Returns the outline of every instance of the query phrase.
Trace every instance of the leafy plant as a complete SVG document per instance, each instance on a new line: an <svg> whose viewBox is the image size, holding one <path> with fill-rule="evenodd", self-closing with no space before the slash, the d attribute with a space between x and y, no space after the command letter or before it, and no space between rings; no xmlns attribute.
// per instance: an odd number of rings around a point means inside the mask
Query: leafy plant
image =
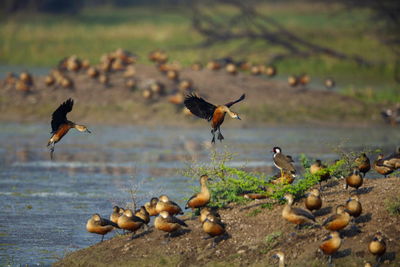
<svg viewBox="0 0 400 267"><path fill-rule="evenodd" d="M260 210L262 209L255 209L251 211L245 216L251 217L256 216L263 211Z"/></svg>
<svg viewBox="0 0 400 267"><path fill-rule="evenodd" d="M385 204L386 208L391 215L400 215L400 196L397 196L391 199L387 199L385 202Z"/></svg>

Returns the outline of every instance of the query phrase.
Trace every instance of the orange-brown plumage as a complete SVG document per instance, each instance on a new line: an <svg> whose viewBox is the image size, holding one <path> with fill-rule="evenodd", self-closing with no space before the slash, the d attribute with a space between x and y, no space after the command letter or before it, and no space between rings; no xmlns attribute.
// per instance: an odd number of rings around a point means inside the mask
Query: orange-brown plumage
<svg viewBox="0 0 400 267"><path fill-rule="evenodd" d="M331 256L338 251L341 245L341 240L340 236L338 232L332 232L320 245L319 247L320 249L324 254L329 256L329 263L331 263Z"/></svg>
<svg viewBox="0 0 400 267"><path fill-rule="evenodd" d="M329 217L324 221L323 226L328 230L333 231L337 231L343 229L349 224L351 219L350 215L343 205L339 205L336 209L336 214L333 215Z"/></svg>
<svg viewBox="0 0 400 267"><path fill-rule="evenodd" d="M211 196L211 195L206 183L209 179L207 175L202 175L200 179L201 191L198 193L192 196L188 201L185 207L186 208L191 208L192 210L196 208L200 208L205 206L209 203Z"/></svg>

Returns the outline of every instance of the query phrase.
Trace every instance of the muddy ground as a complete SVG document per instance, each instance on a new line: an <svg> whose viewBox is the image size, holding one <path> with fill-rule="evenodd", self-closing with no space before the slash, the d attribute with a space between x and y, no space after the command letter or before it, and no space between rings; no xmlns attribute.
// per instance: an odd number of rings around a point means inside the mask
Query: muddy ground
<svg viewBox="0 0 400 267"><path fill-rule="evenodd" d="M232 205L225 209L220 210L221 217L226 224L229 237L221 241L212 249L212 240L205 240L206 234L202 231L201 226L197 219L186 218L186 222L189 226L187 231L167 241L165 234L151 227L149 233L139 233L137 238L132 240L130 235L116 235L109 240L95 244L91 247L73 252L53 266L278 266L277 260L271 258L275 251L283 251L286 255L287 266L328 266L326 258L316 251L321 241L329 232L323 228L304 227L300 230L296 230L292 224L282 220L281 213L283 205L277 204L270 207L271 199L250 202L244 205ZM381 231L385 235L387 246L387 252L384 257L381 266L400 266L400 215L391 215L386 208L388 201L399 195L400 179L392 177L384 179L366 179L364 185L359 190L359 195L363 208L363 214L357 219L355 224L347 226L341 233L343 240L342 246L333 259L335 266L364 266L365 262L375 263L375 259L368 251L368 244L376 231ZM349 192L344 189L344 180L336 180L330 182L322 191L323 203L322 209L316 213L317 217L317 222L322 223L332 212L336 205L345 203L349 196ZM304 199L300 199L294 206L304 207ZM86 222L82 221L81 227L85 227Z"/></svg>

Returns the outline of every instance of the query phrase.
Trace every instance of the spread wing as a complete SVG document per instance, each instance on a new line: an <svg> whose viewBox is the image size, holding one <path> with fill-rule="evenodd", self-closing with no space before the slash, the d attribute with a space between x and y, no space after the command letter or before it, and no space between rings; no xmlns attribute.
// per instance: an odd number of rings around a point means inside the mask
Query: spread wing
<svg viewBox="0 0 400 267"><path fill-rule="evenodd" d="M67 121L66 114L72 111L74 101L73 103L73 101L70 97L68 100L63 103L53 112L52 117L51 125L52 129L52 133L55 133L61 124L65 123Z"/></svg>
<svg viewBox="0 0 400 267"><path fill-rule="evenodd" d="M228 108L237 103L245 99L245 94L241 94L243 95L238 99L235 101L229 102L224 105L228 107Z"/></svg>
<svg viewBox="0 0 400 267"><path fill-rule="evenodd" d="M307 218L313 221L315 221L315 217L310 213L305 210L298 208L292 208L292 211L296 214Z"/></svg>
<svg viewBox="0 0 400 267"><path fill-rule="evenodd" d="M205 119L209 121L212 119L216 106L212 104L205 101L204 99L197 96L193 94L189 94L191 95L186 96L184 103L185 106L195 115L201 118Z"/></svg>

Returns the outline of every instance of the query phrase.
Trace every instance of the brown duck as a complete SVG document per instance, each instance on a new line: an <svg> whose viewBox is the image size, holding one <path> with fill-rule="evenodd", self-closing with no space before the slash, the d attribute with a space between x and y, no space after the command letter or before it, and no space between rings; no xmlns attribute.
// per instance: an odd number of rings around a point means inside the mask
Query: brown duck
<svg viewBox="0 0 400 267"><path fill-rule="evenodd" d="M335 231L335 232L330 233L328 237L325 239L323 241L320 245L319 247L322 252L326 255L328 255L328 261L330 265L332 262L332 255L336 253L339 249L341 245L341 239L339 233Z"/></svg>
<svg viewBox="0 0 400 267"><path fill-rule="evenodd" d="M362 206L357 195L353 195L347 200L346 205L346 209L351 216L355 218L359 217L361 215L362 211Z"/></svg>
<svg viewBox="0 0 400 267"><path fill-rule="evenodd" d="M102 235L102 237L101 241L103 241L104 237L104 235L113 230L115 228L113 227L119 228L117 224L109 220L100 217L100 215L96 213L87 221L86 228L88 232Z"/></svg>
<svg viewBox="0 0 400 267"><path fill-rule="evenodd" d="M378 263L380 263L382 256L385 254L386 250L386 244L382 234L383 233L377 232L374 236L372 240L369 244L368 248L369 252L375 256Z"/></svg>
<svg viewBox="0 0 400 267"><path fill-rule="evenodd" d="M296 208L292 207L293 202L294 200L293 195L289 194L285 194L284 199L286 199L287 203L282 211L282 217L286 220L297 225L295 226L298 227L302 224L312 222L310 223L315 222L315 218L314 215L307 211L299 208Z"/></svg>
<svg viewBox="0 0 400 267"><path fill-rule="evenodd" d="M157 216L158 214L157 209L156 211L156 206L159 200L158 198L154 197L150 200L150 202L145 203L144 208L145 206L146 211L148 212L150 216Z"/></svg>
<svg viewBox="0 0 400 267"><path fill-rule="evenodd" d="M387 175L392 173L395 169L391 166L389 166L385 165L384 157L381 153L374 162L373 165L373 167L377 173L384 175L385 179Z"/></svg>
<svg viewBox="0 0 400 267"><path fill-rule="evenodd" d="M346 177L346 190L349 186L355 188L356 190L357 191L359 187L361 187L363 183L363 178L360 173L359 169L357 167L353 169L353 173Z"/></svg>
<svg viewBox="0 0 400 267"><path fill-rule="evenodd" d="M169 200L168 196L164 195L163 195L159 197L159 200L156 205L156 209L157 213L160 213L162 211L166 211L170 214L172 215L179 214L183 214L183 212L179 205L178 204L174 202Z"/></svg>
<svg viewBox="0 0 400 267"><path fill-rule="evenodd" d="M333 215L327 218L322 225L328 230L333 231L337 231L345 228L350 222L351 218L349 212L346 210L344 205L338 205L336 209L336 214Z"/></svg>
<svg viewBox="0 0 400 267"><path fill-rule="evenodd" d="M321 208L322 204L322 200L320 196L320 191L317 189L313 189L308 195L306 198L305 203L306 208L310 211L312 212L314 210L318 210Z"/></svg>
<svg viewBox="0 0 400 267"><path fill-rule="evenodd" d="M210 202L211 196L210 192L207 186L207 182L210 178L206 175L202 175L200 178L201 191L192 196L187 202L185 209L191 208L193 212L195 210L194 209L203 207L207 205Z"/></svg>
<svg viewBox="0 0 400 267"><path fill-rule="evenodd" d="M187 224L181 220L175 217L170 215L167 211L161 211L158 217L156 217L154 224L155 228L162 231L167 232L170 238L171 234L181 229L182 226L187 227Z"/></svg>
<svg viewBox="0 0 400 267"><path fill-rule="evenodd" d="M118 218L118 224L119 228L133 232L133 234L144 225L145 225L145 221L138 217L133 214L132 210L128 209L126 209L122 215Z"/></svg>
<svg viewBox="0 0 400 267"><path fill-rule="evenodd" d="M363 175L365 178L365 175L371 168L370 160L369 159L366 154L367 153L362 153L360 156L355 159L355 164L356 166Z"/></svg>

